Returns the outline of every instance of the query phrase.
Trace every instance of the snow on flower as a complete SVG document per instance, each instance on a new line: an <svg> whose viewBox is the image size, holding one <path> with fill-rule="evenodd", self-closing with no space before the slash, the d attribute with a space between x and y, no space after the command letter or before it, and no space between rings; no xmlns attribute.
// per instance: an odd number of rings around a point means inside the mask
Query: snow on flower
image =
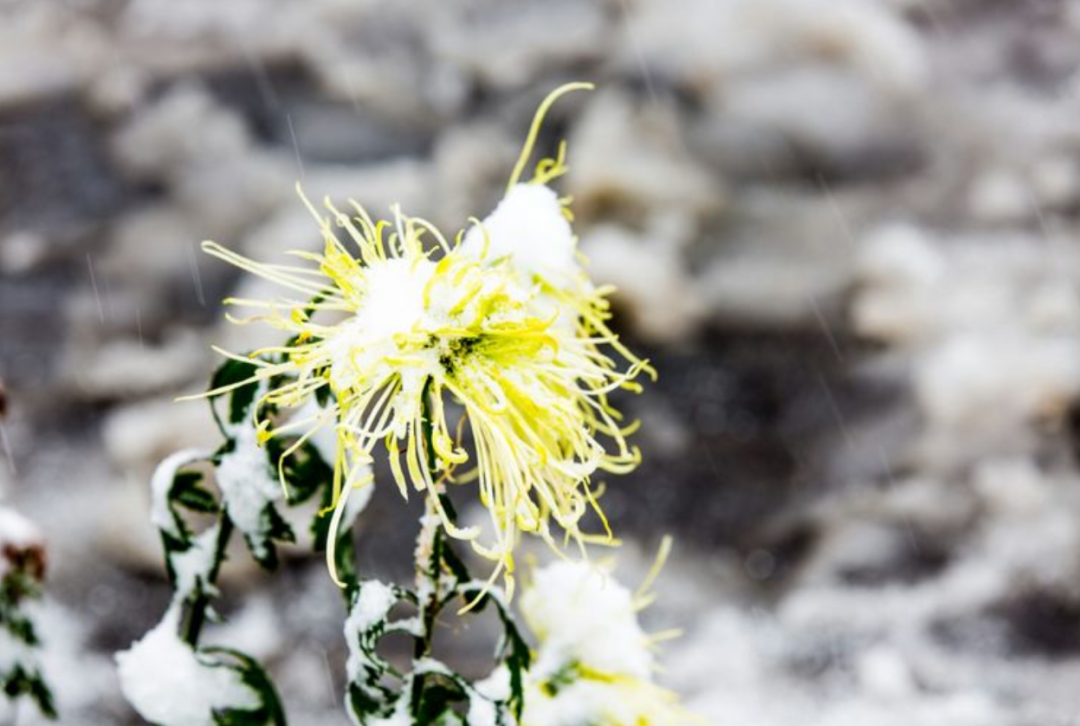
<svg viewBox="0 0 1080 726"><path fill-rule="evenodd" d="M287 456L328 426L336 430L335 501L339 521L359 470L366 467L380 441L402 495L413 489L427 493L446 531L496 563L491 582L502 573L512 594L513 550L519 532L533 533L559 549L553 522L579 544L614 541L611 534L586 534L578 524L591 508L607 528L590 480L596 471L625 472L637 465L640 453L626 442L630 431L606 397L614 389L639 390L636 375L651 368L624 348L607 326L606 290L593 287L574 259L575 244L562 203L545 184L565 171L562 146L556 158L540 161L530 184L519 184L545 113L557 96L586 84L570 84L555 91L540 107L502 203L488 219L450 241L429 223L393 208L393 222L375 221L356 202L346 214L327 200L325 215L304 199L320 226L325 244L322 254L294 252L304 265L266 264L247 259L214 243L205 243L206 252L291 290L292 296L269 301L232 299L227 302L259 311L241 322L263 322L289 333L289 343L242 358L258 366L254 379L272 386L259 401L297 409L318 395L328 401L324 412L297 418L278 428L261 421L260 436L304 430ZM490 517L494 540L481 542L479 527L458 528L443 509L436 492L442 482L466 484L475 481L478 498ZM455 422L446 405L452 399L464 409L463 419ZM601 347L609 347L626 361L625 371ZM471 433L472 447L463 446L463 426ZM332 546L327 556L333 573Z"/></svg>
<svg viewBox="0 0 1080 726"><path fill-rule="evenodd" d="M560 561L537 571L530 586L523 592L520 602L521 611L529 628L543 644L533 671L543 677L552 676L572 661L597 672L617 673L649 679L653 666L653 655L649 648L650 639L638 622L635 595L598 566L585 562Z"/></svg>
<svg viewBox="0 0 1080 726"><path fill-rule="evenodd" d="M606 570L588 563L561 561L539 570L521 596L520 606L526 621L539 642L535 662L527 677L522 726L676 726L701 722L681 707L676 694L652 683L654 638L644 633L636 615L648 602L651 596L632 592L614 580ZM502 668L479 688L494 696L506 690L507 672Z"/></svg>
<svg viewBox="0 0 1080 726"><path fill-rule="evenodd" d="M483 220L482 226L469 228L462 243L463 251L474 256L495 259L509 257L514 268L524 275L536 276L564 286L581 272L576 257L576 243L569 221L564 215L562 206L555 192L546 185L518 183L510 187L505 196L492 213Z"/></svg>
<svg viewBox="0 0 1080 726"><path fill-rule="evenodd" d="M679 705L675 694L652 683L634 677L584 673L580 678L558 688L549 684L537 686L534 682L526 692L522 726L687 726L701 723Z"/></svg>

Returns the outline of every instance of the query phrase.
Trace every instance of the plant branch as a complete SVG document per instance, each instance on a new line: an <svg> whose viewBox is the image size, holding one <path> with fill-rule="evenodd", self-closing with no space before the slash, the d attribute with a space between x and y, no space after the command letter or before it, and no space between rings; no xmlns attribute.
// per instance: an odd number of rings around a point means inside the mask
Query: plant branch
<svg viewBox="0 0 1080 726"><path fill-rule="evenodd" d="M234 526L224 509L219 516L219 528L218 535L215 545L213 565L208 573L208 580L199 589L198 594L192 602L183 626L181 635L182 639L196 649L202 628L207 618L207 611L212 599L207 590L215 585Z"/></svg>
<svg viewBox="0 0 1080 726"><path fill-rule="evenodd" d="M422 629L422 634L414 649L414 657L421 658L431 654L434 635L434 627L439 607L439 589L442 566L442 549L444 545L444 532L433 498L441 495L441 486L433 484L433 489L427 492L424 516L421 520L421 527L415 552L416 581ZM429 387L424 392L422 400L422 415L423 437L426 459L425 463L429 471L429 481L434 482L438 480L432 437L433 433L431 392Z"/></svg>

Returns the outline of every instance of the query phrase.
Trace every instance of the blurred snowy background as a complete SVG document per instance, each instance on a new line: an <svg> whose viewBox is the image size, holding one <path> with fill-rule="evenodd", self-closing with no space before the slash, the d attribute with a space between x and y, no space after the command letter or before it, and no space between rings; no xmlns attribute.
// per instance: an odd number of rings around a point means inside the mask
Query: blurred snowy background
<svg viewBox="0 0 1080 726"><path fill-rule="evenodd" d="M206 237L261 257L318 241L292 186L299 178L311 196L353 196L378 213L394 202L451 230L496 202L537 101L564 80L595 80L600 90L559 104L547 142L566 136L579 232L595 278L619 285L620 328L660 369L661 383L626 404L642 421L643 468L610 483L606 507L629 544L621 555L628 583L640 580L663 533L677 534L677 546L646 620L655 629L682 627L686 635L666 647L664 680L711 723L760 726L1064 726L1080 720L1080 241L1080 3L1072 0L350 0L0 0L0 367L11 409L1 428L0 488L6 501L37 521L50 541L50 599L39 618L64 724L137 724L120 697L110 657L157 622L169 596L148 511L148 478L156 462L176 448L217 444L205 405L171 403L175 394L201 389L214 362L209 343L244 350L261 338L221 322L220 298L261 285L197 252ZM225 579L229 621L210 635L268 661L297 726L341 724L342 608L321 562L295 552L274 579L237 563ZM413 520L385 485L360 526L359 558L366 574L406 576ZM482 664L485 644L463 632L457 655Z"/></svg>

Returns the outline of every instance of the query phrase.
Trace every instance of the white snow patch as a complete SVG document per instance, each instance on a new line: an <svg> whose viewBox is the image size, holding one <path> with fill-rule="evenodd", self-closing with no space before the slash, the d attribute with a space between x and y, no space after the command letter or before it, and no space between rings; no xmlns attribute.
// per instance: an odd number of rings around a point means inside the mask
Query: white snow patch
<svg viewBox="0 0 1080 726"><path fill-rule="evenodd" d="M529 626L542 643L533 671L538 677L550 676L575 661L588 668L605 673L626 675L648 680L652 675L653 657L648 647L648 639L638 622L632 593L596 566L581 562L558 562L537 571L532 585L521 596L520 607Z"/></svg>
<svg viewBox="0 0 1080 726"><path fill-rule="evenodd" d="M479 258L484 248L486 232L488 247L486 259L493 260L510 256L512 265L526 276L538 275L555 284L565 284L579 269L575 256L576 242L569 223L562 213L562 207L555 192L548 187L537 184L517 184L511 188L493 212L482 221L483 231L473 225L466 234L461 249L466 254Z"/></svg>
<svg viewBox="0 0 1080 726"><path fill-rule="evenodd" d="M151 521L160 530L178 539L182 536L169 507L169 493L178 470L192 463L205 460L209 457L208 453L200 450L192 449L185 449L169 456L158 465L153 474L151 480L152 503L151 508Z"/></svg>
<svg viewBox="0 0 1080 726"><path fill-rule="evenodd" d="M469 708L467 714L467 723L471 726L497 726L497 720L498 716L495 704L486 698L476 693L470 693Z"/></svg>
<svg viewBox="0 0 1080 726"><path fill-rule="evenodd" d="M43 541L38 528L28 519L11 509L0 506L0 548L11 546L21 549L27 549L42 545Z"/></svg>
<svg viewBox="0 0 1080 726"><path fill-rule="evenodd" d="M42 535L35 524L14 510L0 506L0 578L5 577L11 565L3 553L10 549L21 551L44 546Z"/></svg>
<svg viewBox="0 0 1080 726"><path fill-rule="evenodd" d="M336 388L348 388L355 384L359 373L375 371L389 358L399 352L394 335L411 332L425 320L425 290L434 272L435 264L427 260L414 262L404 259L393 259L366 266L364 275L365 285L360 307L355 315L340 325L334 335L327 340L332 354L331 379Z"/></svg>
<svg viewBox="0 0 1080 726"><path fill-rule="evenodd" d="M396 597L391 586L376 580L372 580L364 583L361 587L356 601L353 605L345 624L345 634L349 650L346 670L350 681L357 680L360 676L363 662L366 657L357 645L358 634L368 630L381 620L385 620L396 601Z"/></svg>
<svg viewBox="0 0 1080 726"><path fill-rule="evenodd" d="M427 260L416 262L405 259L392 259L367 268L365 277L367 282L357 319L362 322L364 337L368 340L375 341L391 337L396 334L410 332L423 318L425 311L424 290L434 271L435 265Z"/></svg>
<svg viewBox="0 0 1080 726"><path fill-rule="evenodd" d="M234 437L234 449L223 456L217 468L217 483L222 495L227 513L239 530L244 533L257 557L264 556L269 523L264 513L268 505L282 498L283 492L280 484L272 469L265 450L258 444L257 431L247 418L229 432Z"/></svg>
<svg viewBox="0 0 1080 726"><path fill-rule="evenodd" d="M626 703L625 695L609 683L587 680L578 680L560 688L556 697L548 697L537 691L526 695L528 723L538 726L580 726L584 724L637 724L639 715L633 707Z"/></svg>
<svg viewBox="0 0 1080 726"><path fill-rule="evenodd" d="M24 642L13 637L7 629L0 627L0 676L10 673L20 666L27 670L32 671L36 670L37 664L36 656L32 648Z"/></svg>
<svg viewBox="0 0 1080 726"><path fill-rule="evenodd" d="M504 665L500 665L485 679L479 681L474 684L476 691L485 697L492 700L505 700L509 699L512 693L509 669Z"/></svg>
<svg viewBox="0 0 1080 726"><path fill-rule="evenodd" d="M261 661L265 661L282 653L286 638L281 618L272 599L265 594L259 594L248 601L241 611L231 614L225 623L214 625L207 630L207 641L235 649Z"/></svg>
<svg viewBox="0 0 1080 726"><path fill-rule="evenodd" d="M195 590L197 585L201 580L204 588L212 588L210 573L214 565L219 529L219 525L215 525L193 538L190 549L170 556L176 579L174 601L181 602L189 597Z"/></svg>
<svg viewBox="0 0 1080 726"><path fill-rule="evenodd" d="M181 609L173 605L158 625L128 650L117 654L118 673L122 692L139 714L148 721L175 726L213 726L212 712L216 709L254 709L260 704L259 696L244 683L238 673L229 669L207 665L176 634Z"/></svg>

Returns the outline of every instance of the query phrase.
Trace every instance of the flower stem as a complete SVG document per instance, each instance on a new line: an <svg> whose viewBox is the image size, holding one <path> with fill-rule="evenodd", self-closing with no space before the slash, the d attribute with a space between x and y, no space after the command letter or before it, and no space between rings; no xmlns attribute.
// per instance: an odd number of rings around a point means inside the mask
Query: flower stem
<svg viewBox="0 0 1080 726"><path fill-rule="evenodd" d="M440 604L439 584L440 578L443 541L442 525L429 500L426 506L416 550L416 572L419 613L421 625L421 637L417 639L414 649L414 658L428 657L431 653L434 637L434 627ZM438 496L433 492L430 496Z"/></svg>
<svg viewBox="0 0 1080 726"><path fill-rule="evenodd" d="M429 656L432 650L435 622L440 604L440 577L442 569L442 549L445 545L443 526L437 512L433 498L441 495L441 485L433 485L425 500L425 513L422 519L415 552L416 582L419 601L421 628L422 632L414 647L414 657L421 658ZM433 438L431 393L430 388L424 392L422 400L423 409L422 414L423 438L430 481L435 482L437 477Z"/></svg>
<svg viewBox="0 0 1080 726"><path fill-rule="evenodd" d="M226 513L222 511L219 517L219 528L215 546L213 564L208 573L208 580L199 590L198 594L192 602L182 628L181 638L193 648L197 648L202 628L206 620L211 597L207 590L215 585L225 554L226 549L234 529L234 525Z"/></svg>

